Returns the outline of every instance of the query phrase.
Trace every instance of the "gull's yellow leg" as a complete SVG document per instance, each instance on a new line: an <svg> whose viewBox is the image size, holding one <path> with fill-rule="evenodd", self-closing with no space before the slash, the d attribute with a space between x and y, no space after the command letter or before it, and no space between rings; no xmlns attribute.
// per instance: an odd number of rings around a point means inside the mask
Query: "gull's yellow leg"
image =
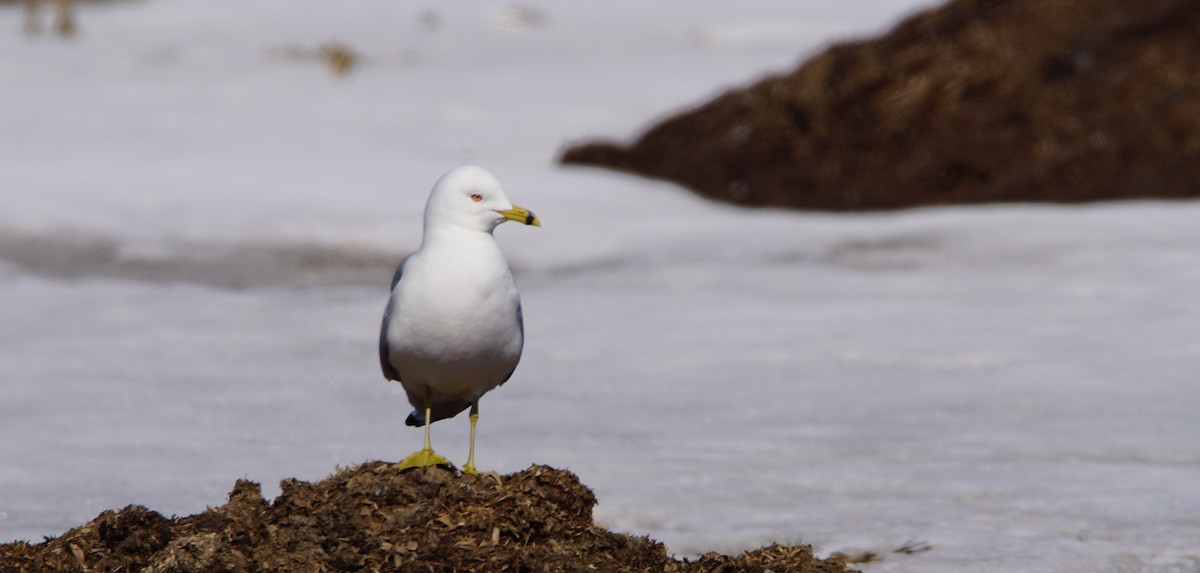
<svg viewBox="0 0 1200 573"><path fill-rule="evenodd" d="M432 414L433 397L431 389L426 387L424 396L425 418L425 432L423 449L410 455L398 464L400 470L404 470L418 467L443 466L453 467L453 463L432 451L430 439L430 430Z"/></svg>
<svg viewBox="0 0 1200 573"><path fill-rule="evenodd" d="M470 419L470 435L468 460L462 469L463 473L475 475L479 474L473 462L475 449L475 444L476 426L478 418L478 398L472 405L469 417Z"/></svg>

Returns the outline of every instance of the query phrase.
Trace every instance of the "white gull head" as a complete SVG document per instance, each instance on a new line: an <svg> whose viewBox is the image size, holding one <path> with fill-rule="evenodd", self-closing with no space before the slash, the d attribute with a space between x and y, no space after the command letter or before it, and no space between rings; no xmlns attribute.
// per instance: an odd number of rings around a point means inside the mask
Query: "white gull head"
<svg viewBox="0 0 1200 573"><path fill-rule="evenodd" d="M454 169L440 178L429 196L424 215L425 232L442 229L455 229L490 233L501 223L508 219L530 225L540 226L540 221L528 210L512 204L497 179L488 171L480 167L468 165Z"/></svg>

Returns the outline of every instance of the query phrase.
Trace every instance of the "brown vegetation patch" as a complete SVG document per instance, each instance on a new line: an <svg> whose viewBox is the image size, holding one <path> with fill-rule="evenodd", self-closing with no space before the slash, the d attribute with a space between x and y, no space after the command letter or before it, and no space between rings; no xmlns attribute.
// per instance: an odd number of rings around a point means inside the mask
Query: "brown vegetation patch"
<svg viewBox="0 0 1200 573"><path fill-rule="evenodd" d="M606 167L674 181L710 198L742 204L835 210L891 209L927 205L1020 201L1075 202L1139 197L1195 197L1200 193L1200 3L1191 0L957 0L911 17L878 39L834 45L787 74L766 78L658 123L629 145L595 141L573 145L561 155L564 163Z"/></svg>
<svg viewBox="0 0 1200 573"><path fill-rule="evenodd" d="M463 475L440 468L400 472L392 464L373 462L345 470L317 483L284 480L280 497L268 504L256 483L238 480L225 505L188 517L170 519L138 505L105 512L87 524L36 545L21 541L0 546L0 571L142 571L153 572L246 571L564 571L740 572L744 571L845 572L843 562L816 560L808 546L773 546L731 557L709 553L694 561L673 559L659 541L604 530L593 523L594 494L571 473L539 465L511 475Z"/></svg>

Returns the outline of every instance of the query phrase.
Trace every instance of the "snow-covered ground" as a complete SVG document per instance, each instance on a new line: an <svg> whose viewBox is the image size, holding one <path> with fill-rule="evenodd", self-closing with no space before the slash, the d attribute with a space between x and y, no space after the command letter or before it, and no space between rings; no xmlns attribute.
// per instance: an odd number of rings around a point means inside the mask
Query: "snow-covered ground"
<svg viewBox="0 0 1200 573"><path fill-rule="evenodd" d="M401 457L419 446L421 433L403 426L407 405L398 385L383 383L374 352L391 265L417 244L424 196L439 174L466 161L495 171L515 201L539 213L545 228L503 226L497 234L518 273L529 332L524 361L511 382L482 401L478 464L507 473L539 462L571 469L598 492L598 518L611 527L657 537L678 554L745 549L774 541L814 543L819 553L860 549L886 551L915 539L933 547L915 556L888 554L865 571L1200 571L1200 203L1140 202L1071 207L1018 205L842 215L743 210L705 202L674 186L593 170L559 168L551 160L565 141L589 135L630 136L659 114L794 62L834 39L877 33L921 4L912 0L807 3L691 1L521 4L205 0L151 0L80 8L81 36L71 41L24 37L16 8L0 10L0 468L0 541L61 533L107 509L138 502L166 514L190 514L220 503L236 478L259 480L270 497L283 477L319 480L340 465ZM344 78L289 52L342 41L363 54L363 65ZM434 425L435 447L460 462L466 457L466 419Z"/></svg>

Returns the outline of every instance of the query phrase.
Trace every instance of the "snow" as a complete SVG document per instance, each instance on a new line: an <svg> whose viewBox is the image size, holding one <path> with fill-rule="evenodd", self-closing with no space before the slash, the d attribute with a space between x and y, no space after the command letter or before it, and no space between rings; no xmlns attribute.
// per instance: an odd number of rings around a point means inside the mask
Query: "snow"
<svg viewBox="0 0 1200 573"><path fill-rule="evenodd" d="M399 385L383 383L374 352L391 264L417 245L423 200L436 177L461 162L478 162L498 174L512 199L540 215L544 229L504 226L498 232L522 290L529 341L514 380L481 402L478 464L506 473L540 462L573 470L599 494L598 519L611 527L661 539L677 554L743 550L774 541L813 543L819 553L873 549L884 556L867 571L1200 571L1200 385L1200 227L1196 202L1132 202L1082 206L1013 205L851 215L745 210L706 202L670 185L594 170L556 167L551 158L566 141L592 135L627 137L656 116L793 62L832 40L875 33L922 4L908 0L843 3L705 2L558 4L317 2L159 1L79 6L80 37L70 41L0 34L0 131L0 435L0 541L58 534L108 509L139 502L165 514L188 514L219 504L238 477L260 481L270 497L283 477L319 480L340 465L401 457L419 446L421 433L402 426L407 407ZM286 52L340 40L364 54L362 66L344 78ZM434 445L453 460L465 460L466 419L434 425ZM909 557L890 551L913 539L933 548ZM19 30L19 10L0 10L0 29Z"/></svg>

